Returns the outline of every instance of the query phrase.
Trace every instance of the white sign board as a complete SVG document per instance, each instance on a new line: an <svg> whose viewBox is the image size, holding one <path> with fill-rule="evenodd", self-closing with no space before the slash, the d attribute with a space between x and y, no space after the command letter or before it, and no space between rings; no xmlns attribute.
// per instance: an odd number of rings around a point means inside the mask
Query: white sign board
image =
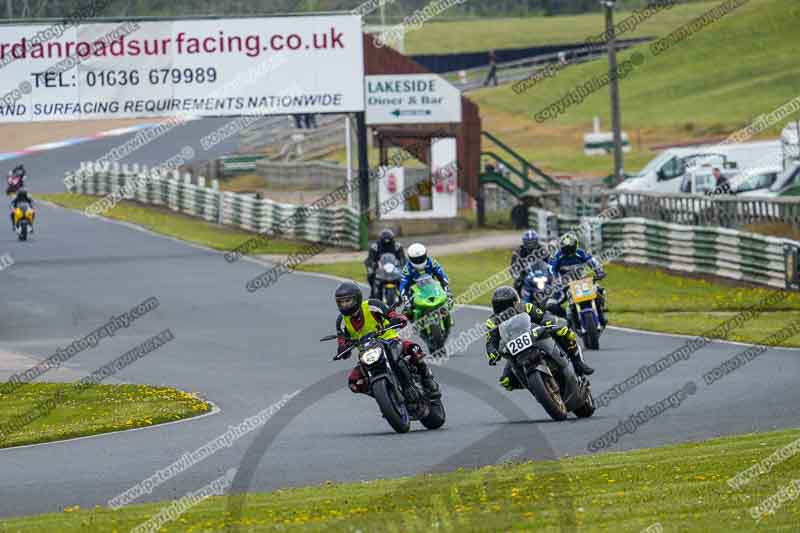
<svg viewBox="0 0 800 533"><path fill-rule="evenodd" d="M461 91L436 74L421 74L407 75L392 75L367 76L365 81L366 105L366 123L370 125L443 123L461 123Z"/></svg>
<svg viewBox="0 0 800 533"><path fill-rule="evenodd" d="M168 116L220 116L363 111L363 47L360 16L332 16L187 20L83 24L74 28L61 25L30 25L0 26L0 122Z"/></svg>
<svg viewBox="0 0 800 533"><path fill-rule="evenodd" d="M429 196L418 194L418 188L407 180L404 167L382 167L382 179L378 180L378 201L381 207L380 218L385 220L400 219L452 218L457 216L458 191L457 186L458 173L456 140L451 137L441 139L432 139L431 150L432 157L431 168L433 182ZM407 209L406 199L411 196L416 197L418 210Z"/></svg>

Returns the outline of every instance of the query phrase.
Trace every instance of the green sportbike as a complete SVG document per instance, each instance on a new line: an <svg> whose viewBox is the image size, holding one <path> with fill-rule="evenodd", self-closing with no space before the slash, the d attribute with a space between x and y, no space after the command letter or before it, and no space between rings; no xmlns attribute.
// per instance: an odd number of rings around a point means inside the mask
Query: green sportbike
<svg viewBox="0 0 800 533"><path fill-rule="evenodd" d="M439 281L426 274L417 278L411 288L411 313L410 318L416 331L427 345L428 352L432 354L444 348L445 343L453 327L453 322L451 312L453 303Z"/></svg>

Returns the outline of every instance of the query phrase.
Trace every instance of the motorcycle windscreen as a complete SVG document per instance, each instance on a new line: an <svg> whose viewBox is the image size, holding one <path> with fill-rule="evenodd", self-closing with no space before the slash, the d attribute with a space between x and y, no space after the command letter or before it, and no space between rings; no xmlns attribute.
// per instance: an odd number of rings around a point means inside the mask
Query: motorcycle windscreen
<svg viewBox="0 0 800 533"><path fill-rule="evenodd" d="M532 324L530 317L527 313L520 313L516 315L500 324L499 331L502 343L505 344L527 333L530 333Z"/></svg>
<svg viewBox="0 0 800 533"><path fill-rule="evenodd" d="M446 295L441 287L440 283L429 276L425 275L416 280L415 285L417 290L415 294L414 301L414 306L425 308L434 308L443 304L446 300Z"/></svg>

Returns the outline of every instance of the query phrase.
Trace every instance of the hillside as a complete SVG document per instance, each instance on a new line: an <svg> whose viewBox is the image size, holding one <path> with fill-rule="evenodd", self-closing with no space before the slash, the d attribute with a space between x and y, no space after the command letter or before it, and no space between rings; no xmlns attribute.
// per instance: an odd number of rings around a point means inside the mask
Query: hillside
<svg viewBox="0 0 800 533"><path fill-rule="evenodd" d="M725 134L745 125L762 113L767 113L800 94L800 72L797 68L800 4L794 0L752 0L747 4L689 37L661 55L654 56L646 44L620 55L621 62L639 52L645 60L620 82L623 127L635 143L639 133L644 137L642 149L627 157L630 170L652 158L647 144ZM532 158L558 170L603 172L600 167L610 168L610 158L590 158L580 155L582 133L591 130L592 117L599 116L605 129L610 123L608 87L599 90L558 117L540 124L534 120L534 114L563 97L571 89L605 72L607 65L603 60L588 64L572 66L545 80L519 95L507 85L474 93L470 96L480 104L486 128L510 137L509 142ZM761 136L775 136L787 119Z"/></svg>

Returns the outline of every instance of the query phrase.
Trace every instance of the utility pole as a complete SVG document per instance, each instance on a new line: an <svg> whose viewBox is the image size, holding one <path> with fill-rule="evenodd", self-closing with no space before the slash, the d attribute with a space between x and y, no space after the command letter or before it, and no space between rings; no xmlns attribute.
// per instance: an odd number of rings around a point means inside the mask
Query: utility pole
<svg viewBox="0 0 800 533"><path fill-rule="evenodd" d="M615 183L618 183L624 179L620 110L619 101L619 93L616 51L616 39L613 18L613 10L616 0L601 0L605 13L606 33L608 37L607 45L608 49L609 73L612 123L614 150L614 173Z"/></svg>
<svg viewBox="0 0 800 533"><path fill-rule="evenodd" d="M368 236L369 209L370 205L369 182L369 169L367 139L367 128L364 111L356 113L357 131L358 159L359 193L359 234L360 246L362 250L367 250L369 245Z"/></svg>
<svg viewBox="0 0 800 533"><path fill-rule="evenodd" d="M8 20L13 18L13 0L6 0L7 16Z"/></svg>

